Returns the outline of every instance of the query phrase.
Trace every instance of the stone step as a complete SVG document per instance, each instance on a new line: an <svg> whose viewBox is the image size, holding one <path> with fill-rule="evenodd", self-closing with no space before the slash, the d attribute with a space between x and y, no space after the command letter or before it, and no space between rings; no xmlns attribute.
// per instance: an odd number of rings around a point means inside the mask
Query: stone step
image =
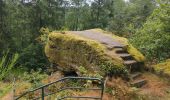
<svg viewBox="0 0 170 100"><path fill-rule="evenodd" d="M135 60L128 60L124 61L124 64L127 65L132 65L137 63L137 61Z"/></svg>
<svg viewBox="0 0 170 100"><path fill-rule="evenodd" d="M131 83L131 86L139 88L143 86L147 83L147 80L143 79L139 79L141 80L137 80Z"/></svg>
<svg viewBox="0 0 170 100"><path fill-rule="evenodd" d="M119 49L121 52L121 48L123 52L123 47L125 46L121 45L116 45L118 46L113 45L109 45L105 44L105 45L107 48L107 49L111 50L115 49Z"/></svg>
<svg viewBox="0 0 170 100"><path fill-rule="evenodd" d="M120 45L116 45L118 46L114 46L114 48L122 48L123 50L124 46Z"/></svg>
<svg viewBox="0 0 170 100"><path fill-rule="evenodd" d="M121 48L116 48L113 50L118 51L123 51L125 49Z"/></svg>
<svg viewBox="0 0 170 100"><path fill-rule="evenodd" d="M130 54L126 53L119 53L121 54L116 54L118 55L125 61L130 60L134 60L134 59Z"/></svg>
<svg viewBox="0 0 170 100"><path fill-rule="evenodd" d="M142 75L140 72L136 72L131 74L130 73L130 77L133 81L134 80Z"/></svg>
<svg viewBox="0 0 170 100"><path fill-rule="evenodd" d="M123 58L123 57L127 57L132 56L130 54L126 53L121 53L117 55L119 55L119 56Z"/></svg>
<svg viewBox="0 0 170 100"><path fill-rule="evenodd" d="M127 53L127 51L122 48L114 48L115 52L119 54L123 53Z"/></svg>

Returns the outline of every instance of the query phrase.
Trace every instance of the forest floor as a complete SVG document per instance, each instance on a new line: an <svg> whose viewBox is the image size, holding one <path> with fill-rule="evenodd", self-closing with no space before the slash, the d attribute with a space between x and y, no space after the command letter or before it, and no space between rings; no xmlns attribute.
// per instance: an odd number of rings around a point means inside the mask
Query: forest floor
<svg viewBox="0 0 170 100"><path fill-rule="evenodd" d="M154 100L152 99L159 100L170 100L167 98L170 98L170 83L168 79L166 78L160 77L154 74L147 72L148 73L144 73L143 76L148 82L148 83L141 88L139 88L139 94L146 95L151 99L149 100Z"/></svg>
<svg viewBox="0 0 170 100"><path fill-rule="evenodd" d="M144 99L151 100L170 100L167 98L170 98L170 83L167 78L160 77L154 74L148 72L144 72L142 76L144 78L148 81L148 83L142 87L140 88L136 88L136 90L132 93L134 94L130 94L132 98L128 99L125 99L125 96L124 98L122 94L121 100L146 100ZM117 97L111 93L112 94L108 93L104 93L103 100L117 100ZM98 91L88 91L90 92L86 92L80 95L87 96L99 96L100 92ZM13 100L13 94L11 90L9 93L4 96L4 97L0 99L2 100ZM114 83L113 81L113 84L115 84L119 86L120 88L125 86L126 83L127 82L122 80ZM48 79L48 80L52 81L56 80L55 76L59 74L54 74L53 76L49 76ZM133 88L127 86L128 89ZM139 99L139 97L141 98L143 99ZM84 98L83 100L85 100Z"/></svg>
<svg viewBox="0 0 170 100"><path fill-rule="evenodd" d="M105 93L103 97L103 100L119 100L117 99L124 100L170 100L169 97L170 99L170 83L167 78L160 77L154 74L148 72L144 72L142 76L144 78L147 80L147 84L140 88L136 88L136 90L130 93L129 94L127 91L123 91L128 93L128 94L123 96L124 95L120 95L123 93L119 93L117 96L112 94ZM127 83L123 83L126 82L122 80L114 83L112 84L117 84L118 87L123 90L123 88L125 88L125 85ZM92 91L93 92L89 92L83 95L87 96L95 96L100 93L96 92ZM127 88L133 88L128 86L129 87L126 87Z"/></svg>

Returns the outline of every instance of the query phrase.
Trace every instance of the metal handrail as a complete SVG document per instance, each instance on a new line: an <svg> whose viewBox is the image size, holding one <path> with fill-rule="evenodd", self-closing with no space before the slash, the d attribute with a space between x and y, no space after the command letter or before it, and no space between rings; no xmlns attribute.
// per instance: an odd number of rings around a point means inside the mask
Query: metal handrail
<svg viewBox="0 0 170 100"><path fill-rule="evenodd" d="M103 96L104 88L104 84L103 80L98 78L84 77L66 77L62 78L53 82L50 83L34 89L26 92L19 96L14 98L14 100L19 100L23 97L30 93L33 93L38 90L41 90L41 97L38 97L31 100L36 100L41 98L41 100L44 100L45 97L56 93L60 92L64 90L73 89L81 89L92 90L96 91L97 90L101 90L101 96L99 97L83 96L67 96L59 98L57 99L60 100L68 98L85 98L94 99L98 99L102 100ZM80 79L87 80L96 80L100 82L101 84L101 88L92 88L76 87L68 87L62 88L58 90L55 92L53 92L49 94L45 94L45 93L44 89L49 86L53 84L67 80L70 79L72 80L73 79L82 80Z"/></svg>

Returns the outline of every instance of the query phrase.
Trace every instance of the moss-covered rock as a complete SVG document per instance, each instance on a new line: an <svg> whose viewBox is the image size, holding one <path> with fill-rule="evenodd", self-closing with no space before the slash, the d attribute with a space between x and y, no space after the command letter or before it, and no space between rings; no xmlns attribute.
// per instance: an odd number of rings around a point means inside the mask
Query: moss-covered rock
<svg viewBox="0 0 170 100"><path fill-rule="evenodd" d="M118 56L116 54L114 50L108 50L105 45L100 43L100 42L90 39L77 35L67 31L68 32L60 32L54 31L49 34L48 38L49 38L47 43L45 47L45 51L47 58L48 56L49 61L60 66L59 69L65 71L79 71L80 66L82 66L86 69L89 74L94 74L98 73L101 75L110 74L126 73L127 71L123 63L123 60ZM100 29L93 29L89 31L92 31L101 32L105 35L107 35L111 36L117 41L121 42L121 43L126 45L125 49L133 56L137 61L142 62L145 60L144 56L131 45L129 43L127 39L125 38L117 37L119 36L109 34L109 32L104 31Z"/></svg>
<svg viewBox="0 0 170 100"><path fill-rule="evenodd" d="M153 66L155 71L158 73L170 76L170 59L169 59L164 62L157 64Z"/></svg>

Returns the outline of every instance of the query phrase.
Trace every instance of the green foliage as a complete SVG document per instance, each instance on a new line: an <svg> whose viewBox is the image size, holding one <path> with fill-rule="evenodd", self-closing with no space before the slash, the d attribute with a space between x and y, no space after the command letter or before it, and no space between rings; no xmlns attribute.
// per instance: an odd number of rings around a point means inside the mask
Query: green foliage
<svg viewBox="0 0 170 100"><path fill-rule="evenodd" d="M11 52L17 52L22 55L19 63L22 67L27 68L30 70L33 69L41 68L49 65L42 51L42 46L38 45L36 40L39 35L42 35L40 40L44 44L48 40L47 35L50 30L81 30L99 27L100 28L107 29L114 32L121 33L131 32L134 33L137 28L141 27L147 16L151 13L154 8L154 4L152 0L130 0L130 2L126 2L123 0L93 0L90 2L87 0L36 0L37 2L31 1L26 2L19 0L0 0L0 44L1 46L0 51L7 50L7 48L10 48ZM49 28L46 30L41 27ZM41 32L45 30L47 32Z"/></svg>
<svg viewBox="0 0 170 100"><path fill-rule="evenodd" d="M113 2L111 7L110 9L113 9L112 13L109 13L113 15L112 16L108 22L108 27L107 25L108 30L118 33L123 33L124 32L125 22L126 24L125 20L126 16L125 13L126 5L124 1L122 0L109 0L111 1L109 2ZM108 3L110 4L112 3Z"/></svg>
<svg viewBox="0 0 170 100"><path fill-rule="evenodd" d="M108 22L108 24L107 29L114 32L119 33L121 35L129 35L131 33L135 33L137 28L138 29L141 28L143 24L146 20L146 19L152 12L155 7L155 4L153 0L128 0L130 1L125 3L124 0L107 0L111 2L113 2L113 6L109 6L113 9L112 13L113 17L112 16ZM110 2L109 4L111 4Z"/></svg>
<svg viewBox="0 0 170 100"><path fill-rule="evenodd" d="M28 82L32 84L34 89L36 87L43 85L42 84L42 82L41 81L46 78L47 78L47 75L43 73L42 74L40 69L37 71L32 70L30 73L25 72L23 76L22 77L23 80Z"/></svg>
<svg viewBox="0 0 170 100"><path fill-rule="evenodd" d="M19 0L12 1L14 0L7 0L3 1L1 0L1 1L3 4L3 6L0 5L3 11L3 14L1 10L0 21L0 44L2 47L1 51L2 53L2 50L7 50L7 48L10 48L11 52L19 52L17 53L21 54L21 59L19 59L18 65L28 69L29 70L39 68L41 68L45 66L48 66L48 63L43 53L42 48L37 42L35 39L38 37L39 33L39 29L47 23L47 22L42 23L44 22L41 20L46 20L44 15L41 14L41 11L45 13L46 16L47 14L43 11L48 8L46 8L48 3L47 4L47 0L44 0L44 2L37 2L36 6L28 3L24 4Z"/></svg>
<svg viewBox="0 0 170 100"><path fill-rule="evenodd" d="M62 98L66 96L72 96L74 92L75 91L70 90L66 91L66 90L59 92L56 96L55 98ZM68 100L69 100L69 99L68 98ZM71 100L71 99L70 98L70 100Z"/></svg>
<svg viewBox="0 0 170 100"><path fill-rule="evenodd" d="M156 9L154 11L150 17L149 17L147 21L143 26L143 28L138 31L131 40L132 40L132 43L140 49L143 53L144 54L150 59L155 59L162 60L168 58L170 54L170 46L169 48L170 40L170 24L169 26L170 20L170 5L168 0L165 0L168 2L159 2L159 7Z"/></svg>
<svg viewBox="0 0 170 100"><path fill-rule="evenodd" d="M36 43L37 44L32 44L28 45L28 47L22 50L22 53L20 54L20 58L18 62L21 66L22 67L23 67L29 71L33 69L34 70L36 70L40 68L44 70L48 67L48 61L45 56L44 53L42 46L40 46L40 45Z"/></svg>
<svg viewBox="0 0 170 100"><path fill-rule="evenodd" d="M50 32L48 28L43 28L43 26L40 30L41 36L40 37L40 41L39 39L40 43L45 44L46 44L48 40L48 36Z"/></svg>
<svg viewBox="0 0 170 100"><path fill-rule="evenodd" d="M8 74L15 65L19 57L19 54L15 53L17 54L12 55L12 58L11 56L9 60L9 54L8 56L9 52L8 50L6 53L5 52L3 56L0 60L0 79L1 81L4 77L5 79L6 74L7 76Z"/></svg>
<svg viewBox="0 0 170 100"><path fill-rule="evenodd" d="M107 74L116 75L122 75L126 76L128 74L128 70L124 67L117 65L119 66L114 66L115 62L110 61L105 59L104 59L102 60L101 61L101 62L99 66L104 70L105 70Z"/></svg>
<svg viewBox="0 0 170 100"><path fill-rule="evenodd" d="M83 67L81 65L78 69L78 71L82 74L87 74L87 70Z"/></svg>
<svg viewBox="0 0 170 100"><path fill-rule="evenodd" d="M105 90L106 93L113 94L112 91L114 91L112 88L108 87L106 87Z"/></svg>
<svg viewBox="0 0 170 100"><path fill-rule="evenodd" d="M93 73L92 73L89 71L84 67L80 66L78 69L79 73L83 76L88 77L92 77L101 78L102 80L103 76L99 75L101 74L97 72Z"/></svg>

